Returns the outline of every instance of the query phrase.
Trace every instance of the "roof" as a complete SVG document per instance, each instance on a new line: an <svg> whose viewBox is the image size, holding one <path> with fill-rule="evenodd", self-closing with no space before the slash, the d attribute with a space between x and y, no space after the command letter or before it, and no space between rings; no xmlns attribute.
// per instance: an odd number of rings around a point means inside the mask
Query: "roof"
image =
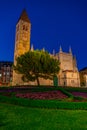
<svg viewBox="0 0 87 130"><path fill-rule="evenodd" d="M79 71L81 75L82 74L84 74L82 75L87 74L87 67L85 67Z"/></svg>
<svg viewBox="0 0 87 130"><path fill-rule="evenodd" d="M83 68L78 72L87 71L87 67L85 67Z"/></svg>
<svg viewBox="0 0 87 130"><path fill-rule="evenodd" d="M22 12L20 17L18 21L21 20L25 21L30 23L30 22L29 18L25 9L22 11Z"/></svg>

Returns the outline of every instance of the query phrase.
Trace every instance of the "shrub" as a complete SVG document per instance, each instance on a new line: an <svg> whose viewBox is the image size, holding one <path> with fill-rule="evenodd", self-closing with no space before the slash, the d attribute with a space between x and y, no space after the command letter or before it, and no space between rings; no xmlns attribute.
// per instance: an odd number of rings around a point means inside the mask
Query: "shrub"
<svg viewBox="0 0 87 130"><path fill-rule="evenodd" d="M14 97L11 98L3 96L0 95L0 102L9 103L13 104L18 105L29 107L45 108L49 108L60 109L82 109L87 110L87 102L69 102L54 100L35 100L20 98L14 98L16 97L12 98Z"/></svg>

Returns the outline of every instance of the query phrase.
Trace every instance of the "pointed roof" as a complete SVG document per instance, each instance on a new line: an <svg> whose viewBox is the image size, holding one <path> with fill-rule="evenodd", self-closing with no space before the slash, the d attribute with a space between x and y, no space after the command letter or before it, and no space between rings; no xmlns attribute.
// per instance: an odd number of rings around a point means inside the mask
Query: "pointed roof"
<svg viewBox="0 0 87 130"><path fill-rule="evenodd" d="M22 12L20 17L18 21L21 20L25 21L30 23L30 21L27 14L26 10L24 9Z"/></svg>

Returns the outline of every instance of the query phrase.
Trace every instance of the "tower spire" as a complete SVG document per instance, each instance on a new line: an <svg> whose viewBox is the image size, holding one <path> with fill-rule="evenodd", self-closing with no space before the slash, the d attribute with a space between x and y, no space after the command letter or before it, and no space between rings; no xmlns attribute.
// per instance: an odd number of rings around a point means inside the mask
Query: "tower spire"
<svg viewBox="0 0 87 130"><path fill-rule="evenodd" d="M60 47L59 52L62 52L62 48L60 44Z"/></svg>
<svg viewBox="0 0 87 130"><path fill-rule="evenodd" d="M45 51L45 48L43 47L42 51L46 52Z"/></svg>
<svg viewBox="0 0 87 130"><path fill-rule="evenodd" d="M55 55L55 50L53 48L53 55Z"/></svg>
<svg viewBox="0 0 87 130"><path fill-rule="evenodd" d="M34 51L34 47L32 43L31 47L31 51Z"/></svg>
<svg viewBox="0 0 87 130"><path fill-rule="evenodd" d="M69 49L69 53L72 54L72 50L70 45Z"/></svg>

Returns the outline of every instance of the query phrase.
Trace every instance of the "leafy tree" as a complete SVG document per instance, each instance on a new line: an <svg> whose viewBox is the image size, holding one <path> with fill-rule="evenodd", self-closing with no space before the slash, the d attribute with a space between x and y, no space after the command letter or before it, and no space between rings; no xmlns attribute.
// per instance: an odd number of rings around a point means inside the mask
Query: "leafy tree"
<svg viewBox="0 0 87 130"><path fill-rule="evenodd" d="M31 51L27 52L16 59L17 60L17 64L15 65L13 65L14 70L18 73L22 74L22 80L25 81L33 81L37 80L37 84L40 85L39 78L40 77L46 79L53 79L54 75L58 74L59 70L59 61L48 54L49 53L41 50L40 51L38 50L34 50L36 51Z"/></svg>

